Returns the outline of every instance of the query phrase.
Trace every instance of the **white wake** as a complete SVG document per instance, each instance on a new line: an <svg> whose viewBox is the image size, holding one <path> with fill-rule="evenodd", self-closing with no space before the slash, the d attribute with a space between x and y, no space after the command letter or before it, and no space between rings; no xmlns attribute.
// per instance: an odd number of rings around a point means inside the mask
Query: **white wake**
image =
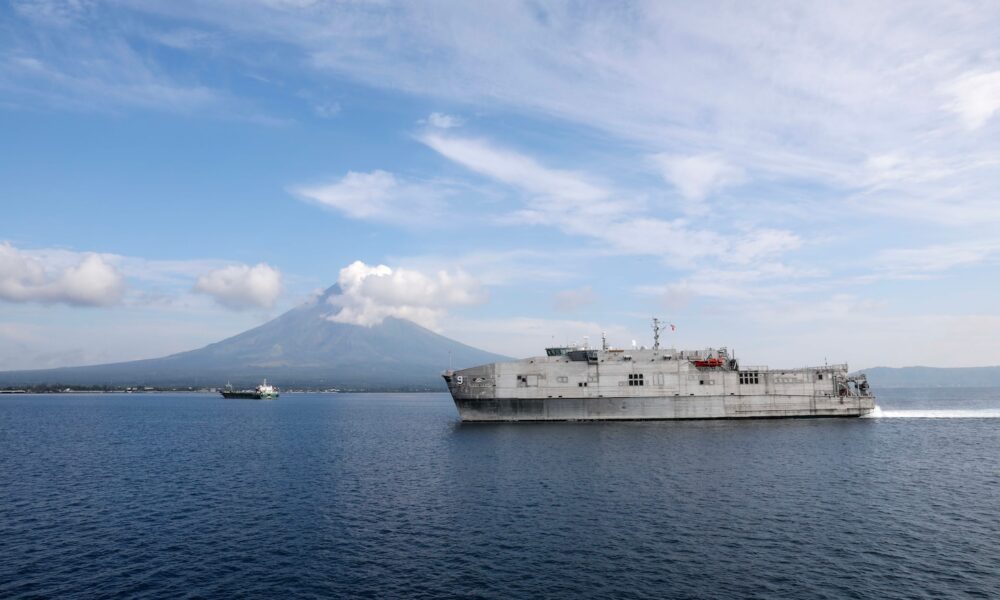
<svg viewBox="0 0 1000 600"><path fill-rule="evenodd" d="M986 418L1000 418L1000 409L920 409L884 410L877 405L873 412L865 416L865 418L922 418L926 419L959 418L981 419Z"/></svg>

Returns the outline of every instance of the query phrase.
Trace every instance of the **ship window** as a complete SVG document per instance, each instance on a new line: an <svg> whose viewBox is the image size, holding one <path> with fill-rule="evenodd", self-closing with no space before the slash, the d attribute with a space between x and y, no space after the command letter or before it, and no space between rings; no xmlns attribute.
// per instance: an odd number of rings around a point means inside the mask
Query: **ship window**
<svg viewBox="0 0 1000 600"><path fill-rule="evenodd" d="M823 374L821 373L818 374L818 379L821 380L823 379Z"/></svg>
<svg viewBox="0 0 1000 600"><path fill-rule="evenodd" d="M568 377L566 376L558 376L557 378L557 382L560 383L567 383L568 381Z"/></svg>
<svg viewBox="0 0 1000 600"><path fill-rule="evenodd" d="M628 376L628 386L644 386L644 381L643 374L639 373L629 373Z"/></svg>
<svg viewBox="0 0 1000 600"><path fill-rule="evenodd" d="M759 384L759 372L753 371L748 371L744 372L739 372L739 383L742 385L748 385Z"/></svg>
<svg viewBox="0 0 1000 600"><path fill-rule="evenodd" d="M578 382L578 387L587 387L589 383L585 382Z"/></svg>
<svg viewBox="0 0 1000 600"><path fill-rule="evenodd" d="M704 385L705 381L703 380L699 380L699 385Z"/></svg>

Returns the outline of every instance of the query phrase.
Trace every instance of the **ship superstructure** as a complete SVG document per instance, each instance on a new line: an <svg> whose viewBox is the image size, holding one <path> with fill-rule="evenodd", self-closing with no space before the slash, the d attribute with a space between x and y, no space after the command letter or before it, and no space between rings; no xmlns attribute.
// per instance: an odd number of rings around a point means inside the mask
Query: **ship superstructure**
<svg viewBox="0 0 1000 600"><path fill-rule="evenodd" d="M875 401L864 375L850 375L846 364L788 369L772 369L762 366L741 366L726 348L695 350L660 349L659 328L656 323L653 348L613 349L603 344L601 349L571 346L547 348L545 356L479 366L443 374L462 421L682 419L801 417L859 417L874 411Z"/></svg>

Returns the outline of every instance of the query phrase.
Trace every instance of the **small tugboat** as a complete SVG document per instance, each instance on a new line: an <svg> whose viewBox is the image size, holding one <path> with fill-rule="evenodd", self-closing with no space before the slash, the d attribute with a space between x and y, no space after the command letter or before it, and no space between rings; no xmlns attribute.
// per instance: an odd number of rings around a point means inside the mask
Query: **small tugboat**
<svg viewBox="0 0 1000 600"><path fill-rule="evenodd" d="M231 384L227 383L226 388L220 391L224 398L233 399L274 399L279 397L279 389L267 383L266 378L262 383L252 390L235 390Z"/></svg>

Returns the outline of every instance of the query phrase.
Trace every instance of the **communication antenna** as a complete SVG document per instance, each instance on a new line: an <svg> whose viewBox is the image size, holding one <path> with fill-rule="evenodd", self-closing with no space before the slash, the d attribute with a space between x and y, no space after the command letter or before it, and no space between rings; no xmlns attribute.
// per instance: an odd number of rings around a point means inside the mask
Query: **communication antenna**
<svg viewBox="0 0 1000 600"><path fill-rule="evenodd" d="M660 320L655 317L652 318L654 339L653 349L658 350L660 346L660 333L661 329Z"/></svg>
<svg viewBox="0 0 1000 600"><path fill-rule="evenodd" d="M606 335L606 331L602 331L601 337L602 343L602 350L605 351L608 349Z"/></svg>
<svg viewBox="0 0 1000 600"><path fill-rule="evenodd" d="M584 345L584 349L589 349L589 336L584 336L583 338L584 342L583 347Z"/></svg>

